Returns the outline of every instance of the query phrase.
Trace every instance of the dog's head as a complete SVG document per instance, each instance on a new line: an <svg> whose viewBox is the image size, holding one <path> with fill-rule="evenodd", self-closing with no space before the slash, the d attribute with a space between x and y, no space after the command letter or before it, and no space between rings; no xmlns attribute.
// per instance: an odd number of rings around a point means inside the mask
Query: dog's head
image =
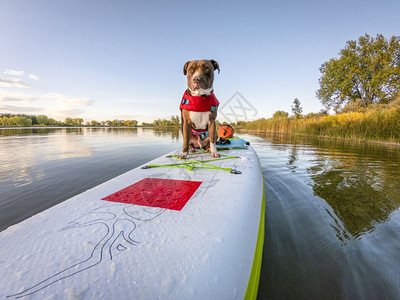
<svg viewBox="0 0 400 300"><path fill-rule="evenodd" d="M196 96L205 95L210 95L213 89L214 73L215 69L216 70L220 71L218 62L214 60L195 60L186 62L183 68L184 75L187 75L188 88L188 92L192 95Z"/></svg>

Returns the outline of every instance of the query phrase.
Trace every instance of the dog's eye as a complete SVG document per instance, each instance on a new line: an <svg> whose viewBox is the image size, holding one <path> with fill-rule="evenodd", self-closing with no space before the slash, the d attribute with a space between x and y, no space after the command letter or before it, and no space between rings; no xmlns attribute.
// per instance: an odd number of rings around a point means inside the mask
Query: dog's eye
<svg viewBox="0 0 400 300"><path fill-rule="evenodd" d="M187 71L188 72L193 72L193 68L191 67L189 67Z"/></svg>

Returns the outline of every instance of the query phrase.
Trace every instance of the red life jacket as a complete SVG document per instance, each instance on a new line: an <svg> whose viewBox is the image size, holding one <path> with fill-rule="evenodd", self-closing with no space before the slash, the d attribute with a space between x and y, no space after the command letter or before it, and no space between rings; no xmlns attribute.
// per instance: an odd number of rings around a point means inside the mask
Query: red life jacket
<svg viewBox="0 0 400 300"><path fill-rule="evenodd" d="M189 111L204 112L209 111L213 112L218 107L219 103L219 102L213 93L207 96L193 96L189 95L185 90L180 106L180 110L184 109Z"/></svg>
<svg viewBox="0 0 400 300"><path fill-rule="evenodd" d="M218 107L219 103L213 92L209 95L205 96L194 96L190 95L185 91L180 104L180 110L184 109L189 111L204 112L210 111L213 112ZM192 128L191 131L192 135L199 136L203 139L208 136L208 132L207 128L205 129L198 129Z"/></svg>

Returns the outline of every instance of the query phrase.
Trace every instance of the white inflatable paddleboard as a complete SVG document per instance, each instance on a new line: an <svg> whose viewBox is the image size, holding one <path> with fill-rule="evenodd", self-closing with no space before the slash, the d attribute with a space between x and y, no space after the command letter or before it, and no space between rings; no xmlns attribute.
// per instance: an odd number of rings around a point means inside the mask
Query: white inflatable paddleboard
<svg viewBox="0 0 400 300"><path fill-rule="evenodd" d="M222 160L213 160L209 153L196 153L189 156L189 160L178 160L175 155L178 151L156 159L142 167L137 168L83 193L11 227L0 233L0 297L6 299L245 299L255 299L257 295L264 235L264 191L262 174L258 158L251 146L247 146L243 140L233 138L231 145L221 146L236 148L224 151L220 150Z"/></svg>

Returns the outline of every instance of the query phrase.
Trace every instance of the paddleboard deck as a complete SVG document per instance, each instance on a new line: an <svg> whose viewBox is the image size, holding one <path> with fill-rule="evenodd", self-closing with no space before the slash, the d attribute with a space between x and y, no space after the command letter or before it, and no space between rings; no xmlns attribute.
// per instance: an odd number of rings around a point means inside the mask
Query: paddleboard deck
<svg viewBox="0 0 400 300"><path fill-rule="evenodd" d="M30 299L157 299L233 299L256 298L262 251L264 222L263 178L258 158L251 146L246 146L242 140L234 144L239 148L220 152L224 159L211 161L210 153L197 153L189 156L190 163L175 158L179 151L172 152L89 190L7 229L0 233L0 296L5 299L25 298ZM230 173L229 169L236 170L238 174Z"/></svg>

